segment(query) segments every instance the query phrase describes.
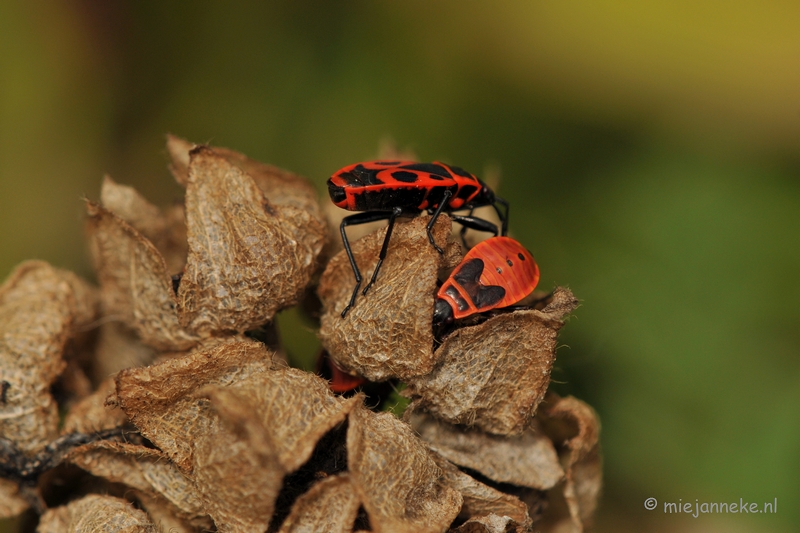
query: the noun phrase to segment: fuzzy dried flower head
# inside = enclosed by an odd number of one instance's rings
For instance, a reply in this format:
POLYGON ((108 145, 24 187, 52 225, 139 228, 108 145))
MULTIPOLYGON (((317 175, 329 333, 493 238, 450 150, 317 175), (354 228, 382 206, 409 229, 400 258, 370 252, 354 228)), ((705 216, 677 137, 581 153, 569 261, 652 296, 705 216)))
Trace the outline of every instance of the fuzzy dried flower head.
MULTIPOLYGON (((405 420, 366 408, 362 392, 347 399, 333 395, 324 379, 286 365, 272 319, 277 311, 296 304, 304 291, 312 290, 328 228, 314 188, 298 175, 253 160, 229 149, 195 145, 171 135, 167 142, 173 175, 186 190, 186 203, 157 209, 132 188, 104 179, 100 203, 87 202, 89 237, 101 291, 96 291, 72 275, 38 262, 23 264, 0 289, 0 348, 2 395, 0 406, 1 465, 12 477, 0 480, 0 516, 13 516, 33 504, 31 488, 37 480, 45 497, 55 478, 64 488, 91 480, 90 491, 123 497, 69 494, 69 503, 43 513, 38 531, 132 531, 311 532, 478 532, 583 531, 595 510, 601 476, 597 420, 591 408, 573 398, 550 396, 539 406, 549 382, 558 330, 578 302, 562 288, 537 309, 503 314, 454 331, 437 346, 431 325, 437 280, 461 260, 460 238, 445 214, 433 228, 434 238, 447 252, 440 256, 427 240, 427 215, 398 219, 378 281, 344 319, 340 315, 355 285, 350 264, 343 251, 329 262, 317 289, 323 305, 320 337, 338 366, 375 381, 402 378, 415 402, 405 420), (68 402, 57 405, 49 390, 56 379, 68 402), (81 340, 77 350, 76 333, 97 329, 95 345, 81 340), (35 475, 22 476, 5 466, 16 464, 35 475), (94 371, 96 391, 82 373, 82 368, 94 371), (64 459, 79 468, 51 470, 64 459), (59 431, 57 408, 68 411, 59 431)), ((387 230, 383 228, 350 243, 367 285, 387 230)))

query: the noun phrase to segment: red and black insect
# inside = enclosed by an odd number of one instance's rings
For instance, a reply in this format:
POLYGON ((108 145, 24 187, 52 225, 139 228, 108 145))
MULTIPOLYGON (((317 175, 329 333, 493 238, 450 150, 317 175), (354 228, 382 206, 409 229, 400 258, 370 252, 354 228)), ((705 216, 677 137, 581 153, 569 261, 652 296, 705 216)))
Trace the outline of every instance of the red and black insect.
POLYGON ((327 181, 330 198, 339 207, 352 211, 365 211, 343 218, 340 228, 343 243, 356 279, 356 284, 349 303, 342 313, 343 318, 354 304, 362 279, 348 242, 345 227, 388 219, 388 228, 372 278, 361 294, 365 294, 375 281, 386 254, 393 227, 397 217, 403 215, 414 215, 426 210, 433 214, 427 228, 429 241, 441 255, 444 251, 434 240, 431 231, 438 217, 443 211, 450 212, 463 209, 472 209, 482 206, 493 206, 502 222, 500 232, 495 224, 477 217, 470 216, 450 215, 464 227, 491 233, 496 236, 506 234, 508 222, 508 203, 495 195, 487 185, 473 175, 460 168, 439 162, 423 163, 408 161, 372 161, 353 164, 339 170, 327 181), (506 207, 502 211, 497 204, 506 207))
POLYGON ((531 293, 538 283, 540 275, 538 267, 532 255, 517 241, 509 237, 499 236, 480 242, 467 253, 438 291, 434 309, 433 326, 440 326, 474 314, 514 305, 531 293))

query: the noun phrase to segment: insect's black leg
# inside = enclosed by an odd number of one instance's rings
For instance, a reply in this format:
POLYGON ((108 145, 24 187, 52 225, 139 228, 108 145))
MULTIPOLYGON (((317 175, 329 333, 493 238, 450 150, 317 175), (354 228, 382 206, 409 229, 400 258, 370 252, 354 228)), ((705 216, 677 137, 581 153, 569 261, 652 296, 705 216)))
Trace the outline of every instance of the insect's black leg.
POLYGON ((389 218, 393 215, 393 212, 365 212, 348 216, 343 219, 340 225, 340 231, 344 247, 352 268, 356 282, 351 298, 346 308, 342 311, 341 316, 344 317, 348 311, 354 304, 362 279, 361 274, 359 270, 348 241, 345 228, 349 226, 362 224, 389 218))
POLYGON ((502 231, 501 235, 506 236, 508 231, 509 209, 509 204, 505 199, 495 196, 495 201, 492 205, 497 213, 502 225, 502 231), (498 208, 497 204, 502 204, 505 208, 505 213, 501 213, 500 209, 498 208))
POLYGON ((427 234, 430 242, 439 254, 444 254, 444 250, 436 244, 431 231, 440 214, 447 205, 449 200, 454 193, 449 189, 444 192, 443 197, 428 223, 427 226, 427 234))
POLYGON ((494 224, 481 218, 468 216, 451 215, 451 218, 465 227, 479 231, 491 233, 495 236, 498 236, 498 227, 494 224))
MULTIPOLYGON (((463 246, 464 244, 464 250, 468 248, 465 237, 468 227, 463 225, 462 224, 462 228, 460 231, 460 236, 463 246)), ((474 207, 471 207, 468 215, 466 216, 471 219, 474 211, 474 207)))
POLYGON ((396 218, 402 213, 402 209, 398 207, 395 207, 390 215, 386 235, 380 252, 378 261, 370 281, 364 289, 362 295, 366 294, 368 290, 374 283, 377 277, 383 261, 386 256, 388 248, 388 244, 392 233, 396 218))

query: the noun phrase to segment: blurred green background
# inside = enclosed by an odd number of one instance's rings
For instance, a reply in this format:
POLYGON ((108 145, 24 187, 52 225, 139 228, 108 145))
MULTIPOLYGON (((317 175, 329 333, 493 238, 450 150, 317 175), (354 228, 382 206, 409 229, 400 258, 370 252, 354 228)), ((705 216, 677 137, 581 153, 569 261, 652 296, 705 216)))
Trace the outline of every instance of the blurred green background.
MULTIPOLYGON (((134 186, 155 203, 166 204, 182 194, 166 170, 164 133, 229 147, 308 176, 321 188, 332 170, 374 156, 380 141, 389 137, 424 160, 442 159, 482 175, 488 166, 503 170, 499 194, 512 200, 512 233, 534 252, 542 270, 542 289, 567 284, 584 303, 563 331, 554 388, 589 401, 602 417, 606 485, 597 531, 790 532, 800 523, 800 289, 800 3, 741 1, 479 2, 475 1, 215 2, 1 0, 0 5, 0 277, 26 258, 41 258, 91 278, 82 232, 82 195, 97 198, 102 174, 134 186), (679 516, 644 510, 643 501, 650 496, 662 501, 779 501, 778 514, 679 516)), ((281 322, 294 356, 314 345, 313 334, 286 315, 281 322)))

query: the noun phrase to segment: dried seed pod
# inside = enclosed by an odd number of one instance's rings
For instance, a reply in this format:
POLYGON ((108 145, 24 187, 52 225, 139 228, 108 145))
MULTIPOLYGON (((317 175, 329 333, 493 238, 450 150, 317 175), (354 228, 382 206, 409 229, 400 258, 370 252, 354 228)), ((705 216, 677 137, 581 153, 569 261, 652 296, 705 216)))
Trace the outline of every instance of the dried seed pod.
POLYGON ((297 499, 289 515, 281 526, 279 533, 351 533, 360 504, 348 474, 341 474, 328 477, 318 482, 307 492, 297 499))
MULTIPOLYGON (((378 279, 366 295, 359 294, 355 305, 344 318, 340 314, 349 301, 354 285, 353 273, 346 254, 342 251, 330 261, 321 278, 318 293, 324 306, 321 321, 320 339, 332 358, 341 369, 366 377, 370 381, 382 381, 395 377, 403 379, 428 373, 434 366, 432 319, 435 288, 439 269, 455 258, 459 251, 458 244, 450 243, 445 256, 440 256, 428 240, 426 229, 429 217, 422 215, 409 220, 398 219, 378 279)), ((385 228, 352 243, 351 247, 364 279, 362 287, 366 285, 376 264, 386 232, 385 228)), ((434 239, 440 243, 446 243, 451 223, 449 217, 442 214, 433 229, 434 239)))
POLYGON ((22 451, 32 453, 42 448, 58 435, 58 408, 50 392, 51 385, 65 367, 62 357, 67 341, 94 319, 97 302, 94 292, 74 274, 60 270, 40 261, 29 261, 18 266, 0 289, 0 395, 0 436, 10 440, 22 451))
POLYGON ((98 441, 79 447, 68 454, 67 460, 94 475, 136 489, 137 493, 168 506, 172 515, 199 523, 204 523, 205 513, 198 493, 191 479, 184 474, 159 450, 131 444, 105 441, 98 441))
POLYGON ((374 413, 360 406, 350 413, 347 440, 348 468, 357 493, 368 515, 373 530, 377 532, 441 532, 446 530, 458 514, 463 501, 459 492, 448 485, 433 455, 406 424, 389 413, 374 413))
POLYGON ((108 397, 115 394, 116 384, 112 376, 101 383, 96 391, 71 407, 65 418, 61 434, 74 433, 90 433, 122 426, 127 422, 127 416, 115 405, 106 404, 108 397))
POLYGON ((180 326, 176 309, 177 301, 164 260, 153 244, 126 222, 100 205, 87 201, 89 235, 102 297, 104 314, 115 318, 132 327, 146 344, 158 350, 173 351, 185 350, 196 344, 200 339, 180 326))
POLYGON ((542 426, 560 448, 561 461, 566 473, 564 484, 560 484, 548 493, 548 500, 561 495, 566 502, 569 516, 561 517, 557 514, 558 506, 554 506, 556 512, 546 513, 545 520, 553 524, 562 524, 565 529, 580 532, 589 528, 597 505, 602 484, 602 460, 599 447, 599 436, 600 424, 596 413, 589 405, 573 397, 561 398, 553 393, 549 393, 540 414, 542 426))
POLYGON ((458 329, 446 338, 436 352, 437 366, 429 374, 410 379, 403 394, 413 398, 412 409, 420 406, 446 422, 473 425, 485 431, 501 435, 519 434, 528 426, 547 389, 554 360, 558 330, 564 325, 563 317, 576 308, 578 303, 569 290, 558 287, 554 293, 551 302, 542 310, 522 310, 495 316, 475 326, 458 329))
POLYGON ((65 506, 50 509, 43 515, 37 528, 37 533, 94 533, 100 531, 113 531, 117 533, 157 533, 157 528, 143 511, 136 509, 127 501, 110 496, 88 495, 65 506))
POLYGON ((261 343, 250 341, 219 341, 213 347, 200 349, 186 356, 170 359, 146 368, 123 371, 117 378, 117 398, 124 410, 145 436, 167 454, 194 482, 206 511, 221 530, 264 530, 269 524, 284 476, 298 468, 309 459, 318 440, 333 427, 343 421, 361 398, 343 399, 331 395, 325 382, 312 374, 295 369, 272 367, 268 353, 261 343))
POLYGON ((101 205, 129 224, 154 244, 164 258, 169 273, 181 273, 186 261, 187 252, 186 229, 183 206, 178 205, 163 211, 149 202, 132 187, 118 184, 106 175, 101 188, 101 205))
POLYGON ((284 476, 308 461, 319 439, 332 428, 344 420, 349 411, 362 400, 356 397, 346 401, 333 396, 327 389, 325 382, 312 374, 295 369, 281 368, 270 372, 254 375, 226 387, 209 385, 198 391, 197 396, 210 399, 211 414, 217 417, 216 431, 206 431, 197 436, 193 475, 207 509, 220 529, 263 530, 269 524, 284 476))
POLYGON ((333 395, 324 380, 310 373, 291 368, 280 368, 269 372, 252 376, 225 387, 219 386, 209 386, 198 391, 197 396, 210 399, 212 408, 225 423, 236 429, 236 434, 245 439, 256 449, 275 454, 286 472, 292 472, 309 460, 319 439, 344 419, 362 400, 361 396, 344 399, 333 395))
POLYGON ((186 210, 189 252, 187 263, 178 291, 179 310, 182 324, 190 330, 206 336, 227 332, 243 332, 269 322, 277 311, 297 303, 305 287, 310 283, 325 236, 324 223, 297 206, 276 204, 256 184, 254 179, 211 148, 198 147, 191 151, 186 198, 186 210))
POLYGON ((437 463, 444 472, 447 484, 460 492, 463 498, 463 504, 459 515, 459 519, 469 519, 483 517, 493 514, 512 518, 522 529, 527 531, 532 522, 528 512, 528 508, 520 499, 515 496, 501 492, 477 480, 460 470, 452 463, 443 457, 436 454, 437 463))
POLYGON ((411 426, 431 448, 453 463, 477 471, 493 481, 541 490, 546 490, 551 488, 564 478, 564 472, 561 467, 557 453, 550 439, 535 427, 531 427, 519 436, 504 437, 452 425, 438 421, 428 415, 414 413, 409 417, 411 426))
POLYGON ((193 445, 190 437, 200 430, 196 425, 207 418, 208 400, 197 400, 193 395, 200 388, 209 384, 228 384, 258 373, 268 372, 272 366, 271 357, 262 344, 255 341, 243 341, 235 339, 215 341, 209 345, 202 345, 185 356, 168 359, 144 368, 128 369, 116 375, 117 401, 130 420, 139 428, 143 435, 165 452, 185 472, 191 472, 192 467, 193 445))

